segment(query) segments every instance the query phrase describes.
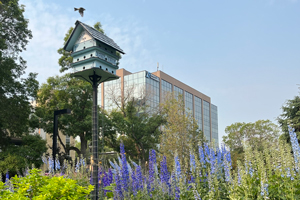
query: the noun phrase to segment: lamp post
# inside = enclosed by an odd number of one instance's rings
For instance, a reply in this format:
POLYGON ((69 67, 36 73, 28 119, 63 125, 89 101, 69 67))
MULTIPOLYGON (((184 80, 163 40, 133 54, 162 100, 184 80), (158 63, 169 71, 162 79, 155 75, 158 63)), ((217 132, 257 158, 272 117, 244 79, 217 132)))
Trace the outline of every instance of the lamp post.
POLYGON ((55 110, 54 112, 53 129, 53 141, 52 152, 53 156, 54 172, 56 169, 56 165, 55 161, 57 145, 58 126, 58 119, 57 121, 58 115, 65 114, 70 114, 71 112, 71 110, 69 109, 63 109, 61 110, 55 110))
POLYGON ((99 68, 92 67, 94 68, 92 68, 76 72, 71 74, 71 77, 75 77, 88 82, 92 85, 93 91, 93 97, 92 118, 92 161, 91 159, 92 167, 92 184, 95 187, 92 193, 92 198, 93 200, 97 200, 99 196, 99 190, 98 171, 99 173, 98 164, 99 163, 98 156, 98 106, 97 93, 98 85, 101 83, 106 81, 118 79, 119 77, 114 74, 110 73, 99 68))

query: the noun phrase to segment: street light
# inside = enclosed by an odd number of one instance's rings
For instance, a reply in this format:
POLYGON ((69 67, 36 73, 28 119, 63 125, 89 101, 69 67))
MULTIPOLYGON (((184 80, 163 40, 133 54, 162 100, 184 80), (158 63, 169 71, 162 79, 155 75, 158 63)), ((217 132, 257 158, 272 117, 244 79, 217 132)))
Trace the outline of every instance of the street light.
POLYGON ((69 109, 63 109, 61 110, 55 110, 54 112, 53 129, 53 144, 52 149, 54 168, 54 172, 56 169, 56 165, 55 161, 57 145, 58 126, 58 121, 57 119, 58 115, 65 114, 70 114, 71 112, 71 110, 69 109))

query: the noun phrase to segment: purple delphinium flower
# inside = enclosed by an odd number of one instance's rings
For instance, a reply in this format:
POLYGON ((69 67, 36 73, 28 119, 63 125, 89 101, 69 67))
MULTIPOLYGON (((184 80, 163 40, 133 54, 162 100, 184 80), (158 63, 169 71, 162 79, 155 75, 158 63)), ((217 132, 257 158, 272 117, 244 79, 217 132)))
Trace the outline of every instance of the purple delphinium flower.
POLYGON ((42 160, 45 165, 47 165, 47 158, 44 156, 42 156, 42 160))
POLYGON ((226 153, 226 159, 229 164, 231 170, 232 168, 232 163, 230 150, 229 149, 226 153))
POLYGON ((129 163, 127 163, 127 166, 129 174, 131 174, 133 170, 132 169, 129 163))
POLYGON ((210 163, 211 173, 214 174, 216 170, 215 169, 215 165, 216 161, 214 160, 216 160, 214 150, 212 149, 211 148, 209 152, 211 153, 208 155, 208 162, 210 163))
POLYGON ((60 170, 61 166, 60 167, 60 163, 57 157, 55 161, 56 169, 59 170, 60 170))
POLYGON ((112 182, 113 184, 113 175, 112 170, 110 167, 108 170, 108 178, 109 186, 112 182))
POLYGON ((208 162, 209 164, 210 160, 209 162, 209 157, 211 153, 210 150, 211 150, 207 144, 208 143, 204 143, 204 151, 205 149, 204 153, 205 151, 205 156, 206 162, 208 162))
POLYGON ((138 190, 142 190, 143 188, 143 184, 144 186, 143 181, 144 183, 143 178, 141 166, 137 166, 136 171, 136 178, 138 186, 138 190))
POLYGON ((266 197, 269 195, 268 190, 268 184, 264 184, 262 180, 261 182, 261 196, 266 197))
POLYGON ((225 180, 226 182, 230 182, 230 173, 229 164, 226 158, 225 158, 227 154, 224 155, 223 163, 225 174, 225 180))
POLYGON ((124 144, 122 142, 120 145, 121 158, 122 164, 121 175, 122 183, 122 187, 124 190, 124 191, 128 192, 129 176, 129 174, 127 162, 125 154, 124 144))
POLYGON ((75 166, 75 172, 79 172, 80 166, 80 162, 78 160, 75 166))
POLYGON ((52 173, 54 170, 54 163, 51 157, 50 156, 48 160, 49 168, 49 173, 52 173))
POLYGON ((241 185, 241 181, 240 168, 238 168, 238 185, 241 185))
POLYGON ((203 166, 204 165, 205 168, 205 157, 203 149, 201 145, 200 144, 198 148, 199 154, 200 162, 203 166))
POLYGON ((78 162, 80 162, 80 166, 81 166, 85 167, 86 163, 85 165, 85 159, 81 158, 80 157, 80 161, 78 162))
POLYGON ((173 171, 171 174, 171 183, 172 181, 171 187, 169 193, 172 197, 173 194, 173 191, 175 188, 177 184, 177 180, 176 179, 175 174, 173 171))
POLYGON ((299 172, 299 167, 300 153, 300 149, 298 141, 297 136, 294 129, 290 126, 288 126, 289 133, 291 141, 293 153, 294 156, 295 166, 296 171, 299 172))
POLYGON ((122 188, 123 187, 122 184, 123 186, 122 182, 121 177, 118 172, 115 176, 115 180, 116 186, 115 188, 116 196, 114 194, 114 198, 121 199, 123 199, 123 195, 122 188))
POLYGON ((9 179, 9 171, 7 170, 5 177, 5 185, 8 183, 9 179))
POLYGON ((181 177, 181 168, 178 156, 176 156, 175 159, 175 175, 178 182, 181 177))
POLYGON ((148 182, 150 183, 148 183, 151 191, 155 190, 154 189, 152 186, 154 183, 154 179, 155 179, 154 175, 155 171, 156 159, 156 154, 155 150, 151 149, 149 153, 149 177, 148 182))
POLYGON ((180 191, 179 187, 176 187, 175 192, 175 200, 179 200, 180 198, 180 191))
POLYGON ((190 171, 193 172, 194 172, 195 168, 196 169, 195 157, 191 152, 190 154, 190 171))
POLYGON ((136 175, 136 171, 133 170, 131 174, 132 184, 132 191, 134 196, 136 196, 138 188, 138 181, 136 175))
POLYGON ((217 159, 218 165, 221 165, 222 163, 222 153, 220 149, 218 147, 217 149, 217 159))
POLYGON ((98 173, 98 183, 101 183, 97 185, 99 186, 98 187, 100 187, 100 186, 103 187, 103 183, 104 173, 105 173, 102 167, 100 165, 98 173))
MULTIPOLYGON (((109 168, 110 169, 106 172, 104 172, 103 181, 103 187, 109 186, 112 182, 113 181, 113 177, 112 177, 113 175, 111 169, 109 168)), ((104 195, 106 195, 107 190, 104 190, 104 195)))
POLYGON ((162 162, 161 160, 160 175, 161 182, 162 184, 164 183, 168 183, 169 181, 169 173, 167 167, 166 157, 164 155, 162 162))
POLYGON ((120 169, 120 167, 116 164, 112 163, 114 162, 109 161, 110 164, 113 168, 112 173, 117 174, 115 173, 119 173, 120 169))
POLYGON ((131 159, 131 162, 136 169, 138 166, 138 164, 137 164, 133 161, 131 159))
POLYGON ((195 200, 201 200, 201 198, 197 190, 194 190, 194 196, 195 200))

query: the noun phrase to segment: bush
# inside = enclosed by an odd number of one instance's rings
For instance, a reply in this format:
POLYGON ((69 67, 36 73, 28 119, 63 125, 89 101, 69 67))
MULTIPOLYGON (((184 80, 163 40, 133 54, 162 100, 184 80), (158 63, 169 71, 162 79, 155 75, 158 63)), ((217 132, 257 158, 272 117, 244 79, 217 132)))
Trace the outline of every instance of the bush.
POLYGON ((20 178, 16 176, 7 183, 0 182, 0 199, 8 199, 6 200, 15 199, 25 200, 30 199, 36 200, 59 199, 77 199, 79 200, 84 199, 88 199, 89 193, 93 190, 93 186, 83 187, 78 185, 76 181, 62 176, 58 176, 50 177, 41 175, 41 170, 36 169, 32 169, 27 176, 20 178))

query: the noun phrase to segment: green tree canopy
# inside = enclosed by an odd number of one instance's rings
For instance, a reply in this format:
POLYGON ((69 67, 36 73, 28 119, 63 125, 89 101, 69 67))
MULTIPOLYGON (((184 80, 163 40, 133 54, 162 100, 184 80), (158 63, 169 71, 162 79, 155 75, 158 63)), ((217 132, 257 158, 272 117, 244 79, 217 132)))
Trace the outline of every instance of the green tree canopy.
MULTIPOLYGON (((88 140, 90 140, 92 132, 91 126, 92 122, 92 88, 90 84, 75 78, 71 78, 69 74, 67 74, 61 77, 57 76, 48 78, 47 83, 43 83, 38 93, 36 112, 36 120, 40 122, 40 127, 44 129, 48 133, 52 134, 53 130, 53 116, 54 110, 64 109, 68 108, 72 110, 71 115, 60 115, 58 121, 58 127, 61 133, 75 137, 79 135, 81 147, 79 150, 76 146, 66 147, 58 136, 58 139, 66 152, 69 150, 75 150, 78 154, 82 154, 86 158, 88 140)), ((105 141, 115 141, 114 131, 107 127, 104 127, 105 131, 104 132, 105 141)), ((101 120, 104 119, 106 123, 103 124, 106 126, 110 125, 104 113, 100 112, 99 115, 99 125, 102 126, 101 120)))
POLYGON ((160 137, 160 148, 159 150, 162 155, 166 156, 168 162, 168 166, 172 166, 174 164, 170 162, 174 161, 175 152, 178 156, 183 170, 187 170, 188 166, 187 165, 186 159, 188 159, 191 151, 195 151, 198 145, 203 143, 205 141, 203 133, 198 127, 196 120, 192 117, 191 112, 185 110, 185 106, 184 103, 183 98, 180 94, 176 99, 174 94, 170 93, 166 99, 167 99, 162 105, 163 109, 163 113, 166 119, 166 124, 163 128, 163 133, 160 137))
POLYGON ((281 139, 282 139, 290 143, 290 139, 288 129, 288 125, 295 129, 295 133, 296 133, 298 137, 298 141, 300 142, 299 137, 300 139, 300 98, 299 96, 295 96, 294 99, 290 100, 289 99, 283 107, 282 105, 282 109, 283 113, 277 118, 279 124, 282 129, 283 133, 281 137, 281 139))
POLYGON ((26 167, 30 167, 33 165, 36 167, 40 167, 42 163, 43 163, 41 158, 44 153, 45 153, 47 149, 46 145, 46 141, 42 139, 39 135, 25 135, 21 137, 22 142, 20 146, 12 145, 5 146, 5 147, 1 149, 2 151, 0 155, 0 174, 6 172, 6 170, 9 170, 11 176, 17 173, 17 171, 22 172, 25 168, 26 167))
POLYGON ((227 135, 223 136, 223 141, 226 146, 230 148, 232 154, 232 158, 234 167, 236 168, 237 160, 243 160, 244 156, 244 144, 249 145, 252 149, 256 149, 260 151, 266 146, 270 146, 279 139, 279 129, 277 125, 273 123, 269 120, 259 120, 253 123, 238 122, 226 127, 225 132, 227 135))
POLYGON ((26 67, 26 61, 18 54, 24 50, 29 40, 32 36, 31 32, 28 28, 28 21, 23 17, 24 9, 24 5, 19 5, 18 0, 2 0, 0 3, 0 136, 1 138, 0 145, 3 144, 3 138, 10 136, 20 136, 29 131, 29 116, 32 111, 32 107, 30 101, 35 98, 38 87, 38 82, 35 73, 30 73, 27 78, 20 78, 24 76, 26 67))
MULTIPOLYGON (((152 149, 157 149, 159 142, 159 136, 161 135, 160 126, 165 123, 165 119, 159 113, 155 113, 150 115, 144 110, 140 110, 134 97, 124 106, 125 110, 113 110, 109 116, 112 121, 112 125, 128 144, 134 144, 125 148, 128 153, 133 159, 138 160, 140 159, 144 168, 146 160, 148 160, 149 150, 152 149)), ((119 150, 119 146, 114 146, 116 150, 120 151, 119 150)))

